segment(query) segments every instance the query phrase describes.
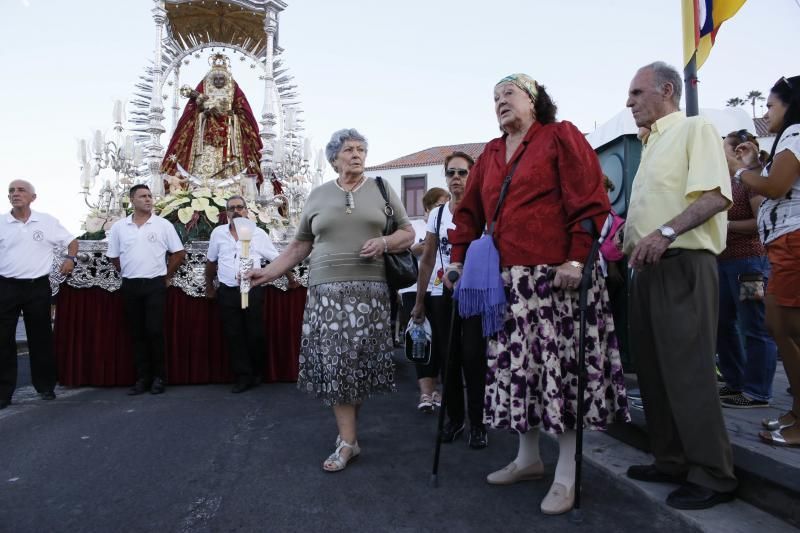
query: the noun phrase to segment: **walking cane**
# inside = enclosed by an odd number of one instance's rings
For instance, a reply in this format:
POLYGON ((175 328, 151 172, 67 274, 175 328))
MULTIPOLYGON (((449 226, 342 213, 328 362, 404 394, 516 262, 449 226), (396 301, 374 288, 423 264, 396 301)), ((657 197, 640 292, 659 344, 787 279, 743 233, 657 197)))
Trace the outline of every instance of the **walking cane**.
POLYGON ((587 373, 585 366, 586 332, 586 316, 588 304, 588 292, 591 287, 595 261, 600 247, 600 241, 594 224, 591 219, 584 219, 580 223, 583 228, 592 238, 592 243, 589 254, 585 263, 579 289, 579 316, 580 330, 578 360, 578 370, 577 415, 576 432, 574 505, 571 515, 572 521, 578 523, 582 522, 581 509, 581 488, 583 436, 584 401, 587 373))
MULTIPOLYGON (((433 487, 438 487, 438 470, 441 446, 445 412, 447 405, 447 394, 452 354, 453 337, 455 332, 454 324, 458 306, 455 300, 452 300, 452 305, 448 343, 444 369, 445 377, 442 390, 442 400, 439 413, 437 427, 435 451, 430 484, 433 487)), ((447 274, 447 278, 453 285, 459 280, 459 275, 457 271, 451 271, 447 274)))

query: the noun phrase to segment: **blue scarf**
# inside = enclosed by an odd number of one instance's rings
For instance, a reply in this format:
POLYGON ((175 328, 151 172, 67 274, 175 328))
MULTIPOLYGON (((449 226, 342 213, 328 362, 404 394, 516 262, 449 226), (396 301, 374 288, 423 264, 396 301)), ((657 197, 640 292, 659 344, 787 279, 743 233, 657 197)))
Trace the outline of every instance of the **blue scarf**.
POLYGON ((498 252, 491 235, 483 235, 480 239, 473 241, 467 249, 462 276, 456 286, 453 297, 458 301, 459 315, 464 318, 480 315, 482 319, 482 326, 484 338, 490 336, 502 329, 506 307, 506 297, 502 278, 500 272, 500 261, 498 252))

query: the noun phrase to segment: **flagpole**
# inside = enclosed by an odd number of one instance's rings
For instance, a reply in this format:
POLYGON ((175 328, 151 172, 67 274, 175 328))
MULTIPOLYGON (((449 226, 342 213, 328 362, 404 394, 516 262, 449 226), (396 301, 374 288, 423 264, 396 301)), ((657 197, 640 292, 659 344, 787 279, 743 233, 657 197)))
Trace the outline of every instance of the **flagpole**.
POLYGON ((695 116, 699 114, 698 99, 696 57, 697 55, 695 50, 690 60, 686 65, 684 69, 684 73, 686 116, 695 116))

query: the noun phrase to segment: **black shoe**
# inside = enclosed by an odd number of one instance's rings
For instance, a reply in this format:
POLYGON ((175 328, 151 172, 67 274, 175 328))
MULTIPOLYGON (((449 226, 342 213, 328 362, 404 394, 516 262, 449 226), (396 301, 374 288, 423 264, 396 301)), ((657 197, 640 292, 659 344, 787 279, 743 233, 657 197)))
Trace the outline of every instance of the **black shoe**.
POLYGON ((685 510, 698 510, 710 508, 720 503, 732 501, 735 495, 731 492, 718 492, 711 489, 687 482, 683 486, 669 494, 666 499, 666 503, 673 508, 685 510))
POLYGON ((151 394, 161 394, 165 392, 165 383, 163 378, 156 377, 158 378, 154 378, 150 391, 151 394))
POLYGON ((49 401, 55 400, 56 396, 54 392, 55 391, 49 390, 51 391, 47 391, 40 393, 40 396, 42 400, 49 401))
POLYGON ((485 428, 482 424, 481 426, 471 426, 470 431, 468 442, 468 446, 473 449, 482 449, 488 447, 488 436, 485 428))
POLYGON ((138 395, 143 393, 149 390, 150 386, 148 381, 143 379, 138 379, 132 388, 130 388, 127 394, 130 395, 138 395))
POLYGON ((233 386, 231 390, 232 393, 241 393, 249 389, 251 385, 250 384, 250 380, 238 380, 233 386))
POLYGON ((673 483, 681 484, 686 480, 685 476, 670 474, 658 470, 656 466, 651 464, 652 465, 633 465, 628 468, 627 473, 627 477, 641 481, 650 482, 673 483))
POLYGON ((448 421, 442 430, 441 435, 441 442, 446 443, 451 443, 456 439, 463 433, 465 426, 463 421, 461 422, 455 423, 451 421, 448 421))
POLYGON ((12 403, 10 399, 8 400, 0 400, 0 410, 4 409, 10 405, 12 403))

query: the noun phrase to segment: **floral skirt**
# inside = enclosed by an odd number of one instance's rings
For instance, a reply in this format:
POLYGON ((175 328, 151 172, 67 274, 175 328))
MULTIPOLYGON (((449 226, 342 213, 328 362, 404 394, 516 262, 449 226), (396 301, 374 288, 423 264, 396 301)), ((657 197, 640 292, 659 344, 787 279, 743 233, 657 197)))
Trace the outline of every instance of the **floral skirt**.
POLYGON ((324 405, 355 404, 376 393, 395 391, 392 337, 390 323, 390 307, 387 284, 383 282, 352 281, 327 283, 309 287, 304 313, 299 360, 298 388, 323 401, 324 405))
MULTIPOLYGON (((513 266, 501 269, 509 305, 506 312, 504 328, 487 342, 487 371, 484 422, 494 428, 506 428, 521 433, 539 427, 551 433, 562 433, 567 429, 575 429, 577 417, 578 354, 580 322, 577 290, 554 289, 547 275, 554 267, 543 265, 534 267, 513 266)), ((586 350, 585 355, 587 378, 584 400, 584 427, 588 429, 605 429, 608 422, 629 420, 623 372, 605 282, 597 265, 593 285, 588 294, 586 350)))

